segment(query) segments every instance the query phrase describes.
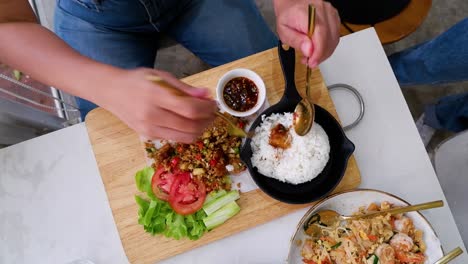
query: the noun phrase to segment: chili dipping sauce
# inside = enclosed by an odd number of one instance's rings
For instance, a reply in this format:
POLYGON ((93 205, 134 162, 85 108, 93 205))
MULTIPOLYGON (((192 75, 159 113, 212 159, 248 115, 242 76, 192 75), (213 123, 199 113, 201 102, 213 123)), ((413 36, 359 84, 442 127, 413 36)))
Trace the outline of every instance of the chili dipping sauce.
POLYGON ((258 98, 258 89, 254 82, 248 78, 242 77, 236 77, 227 82, 224 87, 223 94, 223 98, 228 107, 236 111, 240 112, 244 112, 249 110, 253 108, 257 104, 258 98))

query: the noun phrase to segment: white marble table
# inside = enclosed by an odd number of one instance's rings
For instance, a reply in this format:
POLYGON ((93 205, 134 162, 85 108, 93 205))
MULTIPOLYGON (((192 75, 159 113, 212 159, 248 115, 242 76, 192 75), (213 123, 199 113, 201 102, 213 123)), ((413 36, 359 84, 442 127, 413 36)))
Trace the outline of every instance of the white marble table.
MULTIPOLYGON (((77 259, 89 259, 96 263, 128 263, 122 248, 84 125, 80 124, 0 151, 0 263, 68 263, 77 259)), ((362 94, 366 103, 366 115, 360 124, 346 134, 357 146, 355 154, 362 176, 362 187, 378 189, 392 193, 414 203, 445 198, 439 183, 418 134, 405 101, 374 30, 370 29, 343 38, 335 54, 321 66, 322 73, 327 84, 346 83, 355 86, 362 94)), ((304 213, 305 209, 260 226, 169 259, 163 263, 283 263, 287 254, 289 240, 298 221, 304 213)), ((423 212, 436 230, 446 251, 458 246, 464 246, 449 207, 423 212)), ((345 124, 357 114, 356 104, 350 95, 335 90, 332 95, 337 107, 338 113, 345 124)), ((452 263, 468 263, 468 255, 464 254, 452 263)))

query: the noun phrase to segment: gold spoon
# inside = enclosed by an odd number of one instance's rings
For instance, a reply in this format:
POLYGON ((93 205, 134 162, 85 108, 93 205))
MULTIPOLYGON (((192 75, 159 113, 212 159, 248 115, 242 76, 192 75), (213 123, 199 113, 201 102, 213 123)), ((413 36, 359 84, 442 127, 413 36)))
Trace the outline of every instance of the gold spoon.
POLYGON ((219 112, 215 112, 216 115, 224 120, 228 123, 228 126, 227 131, 229 135, 233 136, 250 138, 254 135, 253 131, 251 132, 246 132, 242 129, 233 123, 230 119, 219 112))
MULTIPOLYGON (((310 86, 311 70, 307 65, 306 82, 306 97, 301 100, 296 107, 294 113, 293 124, 295 132, 299 135, 302 136, 306 135, 310 130, 313 124, 315 117, 315 109, 313 104, 310 99, 310 86)), ((315 7, 309 4, 308 9, 308 35, 311 39, 313 34, 315 25, 315 7)))
MULTIPOLYGON (((221 113, 217 111, 214 113, 228 123, 228 127, 227 130, 228 134, 232 136, 243 137, 249 138, 253 136, 253 133, 248 133, 236 125, 228 118, 221 113)), ((181 96, 187 96, 185 93, 174 87, 161 78, 161 77, 153 75, 147 75, 146 79, 155 83, 156 83, 162 87, 175 94, 181 96)))
POLYGON ((160 77, 155 75, 149 75, 144 77, 146 78, 146 79, 156 84, 170 92, 178 96, 189 96, 189 95, 178 89, 173 86, 160 77))
POLYGON ((451 251, 433 264, 444 264, 449 263, 449 262, 457 257, 463 253, 463 250, 459 247, 458 247, 451 251))
POLYGON ((444 204, 442 200, 437 200, 439 201, 434 201, 420 204, 396 208, 393 208, 376 212, 373 212, 361 215, 345 216, 341 215, 335 211, 331 210, 323 210, 318 212, 311 216, 309 220, 304 224, 304 229, 307 234, 313 237, 317 237, 321 235, 321 229, 320 225, 324 225, 330 227, 338 226, 342 221, 346 221, 359 219, 364 218, 371 218, 379 215, 386 214, 400 214, 409 212, 414 211, 424 210, 433 208, 442 207, 444 204))

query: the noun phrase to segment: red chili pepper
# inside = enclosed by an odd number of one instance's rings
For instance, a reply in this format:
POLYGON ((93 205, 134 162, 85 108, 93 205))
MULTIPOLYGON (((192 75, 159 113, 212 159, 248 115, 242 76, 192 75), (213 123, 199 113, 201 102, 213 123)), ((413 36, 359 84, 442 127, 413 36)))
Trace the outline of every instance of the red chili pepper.
POLYGON ((197 141, 196 143, 199 149, 202 150, 204 147, 204 145, 202 141, 197 141))
POLYGON ((213 160, 210 160, 209 164, 211 164, 209 165, 213 167, 217 165, 218 161, 216 159, 211 159, 213 160))
POLYGON ((171 167, 174 168, 177 166, 180 160, 180 158, 176 156, 177 157, 173 157, 170 162, 171 163, 171 167))
POLYGON ((245 123, 243 121, 239 121, 238 126, 239 128, 243 129, 245 127, 245 123))
POLYGON ((198 154, 197 153, 195 157, 197 160, 201 160, 202 158, 201 154, 199 153, 198 154))
POLYGON ((178 153, 182 153, 183 151, 183 147, 180 145, 178 145, 176 150, 177 150, 178 153))

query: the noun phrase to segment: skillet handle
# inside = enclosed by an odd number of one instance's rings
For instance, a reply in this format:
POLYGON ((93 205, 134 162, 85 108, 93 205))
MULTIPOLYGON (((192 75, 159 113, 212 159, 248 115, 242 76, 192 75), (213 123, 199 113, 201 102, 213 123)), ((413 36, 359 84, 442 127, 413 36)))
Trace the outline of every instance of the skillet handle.
POLYGON ((285 102, 287 101, 292 104, 296 104, 303 99, 298 92, 295 85, 295 51, 293 48, 289 47, 287 50, 283 48, 283 44, 280 40, 278 43, 278 53, 285 81, 285 88, 283 96, 281 99, 281 102, 285 102))

